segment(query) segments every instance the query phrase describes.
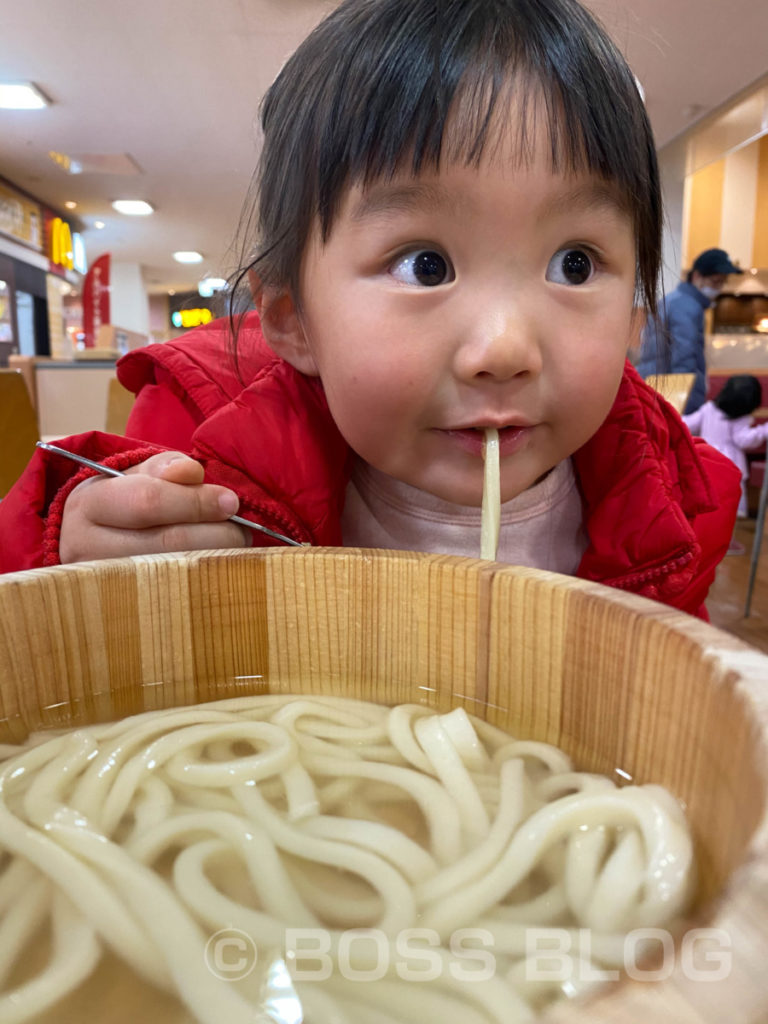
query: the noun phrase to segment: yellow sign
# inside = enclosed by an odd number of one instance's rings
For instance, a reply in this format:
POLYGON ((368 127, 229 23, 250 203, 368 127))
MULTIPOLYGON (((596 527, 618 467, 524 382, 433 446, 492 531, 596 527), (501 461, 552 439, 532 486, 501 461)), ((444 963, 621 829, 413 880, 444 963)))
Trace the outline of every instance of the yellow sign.
POLYGON ((204 308, 195 308, 174 312, 171 318, 173 325, 178 328, 183 328, 187 329, 206 324, 213 319, 213 315, 210 309, 204 308))
POLYGON ((49 257, 52 263, 70 270, 74 268, 74 256, 72 236, 70 227, 68 223, 57 217, 52 219, 50 229, 50 246, 49 257))

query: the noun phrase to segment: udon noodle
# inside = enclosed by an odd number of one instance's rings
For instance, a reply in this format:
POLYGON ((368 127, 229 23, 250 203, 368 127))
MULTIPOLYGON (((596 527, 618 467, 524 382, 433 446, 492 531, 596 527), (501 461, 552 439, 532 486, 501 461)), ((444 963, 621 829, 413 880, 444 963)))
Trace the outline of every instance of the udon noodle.
POLYGON ((484 480, 481 513, 481 559, 495 560, 498 547, 500 524, 500 465, 499 438, 497 429, 488 428, 485 432, 485 440, 483 449, 484 465, 484 480))
POLYGON ((41 734, 0 764, 0 1021, 23 1022, 52 1007, 93 973, 107 949, 149 983, 176 995, 200 1024, 309 1021, 313 1024, 422 1024, 426 1019, 458 1024, 505 1024, 529 1020, 563 990, 579 991, 579 978, 554 982, 531 972, 530 930, 555 929, 569 937, 576 963, 595 969, 621 966, 626 932, 636 928, 664 927, 683 911, 690 888, 692 844, 679 804, 656 785, 617 786, 608 778, 575 771, 565 754, 550 745, 517 739, 458 708, 444 715, 418 705, 383 706, 344 698, 265 695, 151 713, 48 737, 41 734), (255 967, 235 982, 211 967, 211 938, 223 932, 249 937, 255 967), (18 977, 28 946, 42 930, 50 935, 50 957, 33 976, 18 977), (307 965, 296 933, 321 951, 307 965), (270 1000, 271 981, 282 970, 283 997, 270 1000))

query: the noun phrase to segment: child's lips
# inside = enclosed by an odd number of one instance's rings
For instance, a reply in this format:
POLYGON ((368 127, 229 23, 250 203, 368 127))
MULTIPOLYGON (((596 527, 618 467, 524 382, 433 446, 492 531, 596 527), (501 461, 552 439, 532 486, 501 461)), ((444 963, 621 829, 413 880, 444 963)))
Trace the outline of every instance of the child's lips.
MULTIPOLYGON (((529 439, 533 429, 532 425, 510 425, 498 428, 499 440, 499 452, 502 457, 513 454, 526 444, 529 439)), ((482 457, 486 435, 485 428, 480 427, 446 429, 442 432, 456 442, 460 447, 474 455, 482 457)))

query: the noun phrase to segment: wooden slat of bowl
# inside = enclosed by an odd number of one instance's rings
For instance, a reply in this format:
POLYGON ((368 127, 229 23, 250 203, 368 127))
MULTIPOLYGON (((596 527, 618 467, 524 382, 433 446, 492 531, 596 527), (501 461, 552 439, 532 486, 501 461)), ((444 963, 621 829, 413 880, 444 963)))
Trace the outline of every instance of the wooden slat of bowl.
POLYGON ((539 738, 563 747, 582 768, 665 784, 685 802, 702 857, 697 924, 723 929, 732 945, 732 970, 718 982, 690 979, 678 947, 673 974, 657 982, 625 980, 589 1001, 555 1008, 546 1018, 564 1022, 677 1022, 687 1024, 754 1024, 768 1020, 768 713, 768 659, 728 635, 674 610, 594 584, 543 572, 466 559, 390 551, 266 549, 115 560, 13 574, 0 578, 0 741, 22 740, 29 730, 115 718, 139 711, 256 692, 318 692, 394 702, 421 701, 443 710, 459 704, 521 736, 539 738))

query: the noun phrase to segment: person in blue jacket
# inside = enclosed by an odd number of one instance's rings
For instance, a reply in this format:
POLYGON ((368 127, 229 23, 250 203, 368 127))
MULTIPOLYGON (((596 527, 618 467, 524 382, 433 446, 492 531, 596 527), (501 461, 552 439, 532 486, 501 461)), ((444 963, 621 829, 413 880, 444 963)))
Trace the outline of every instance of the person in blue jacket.
POLYGON ((706 371, 704 325, 704 313, 724 287, 728 275, 744 273, 731 261, 725 250, 714 248, 703 252, 696 258, 686 280, 665 297, 657 318, 651 320, 644 331, 642 347, 637 364, 637 370, 643 378, 656 374, 677 373, 695 373, 695 380, 684 413, 691 414, 706 402, 706 371))

